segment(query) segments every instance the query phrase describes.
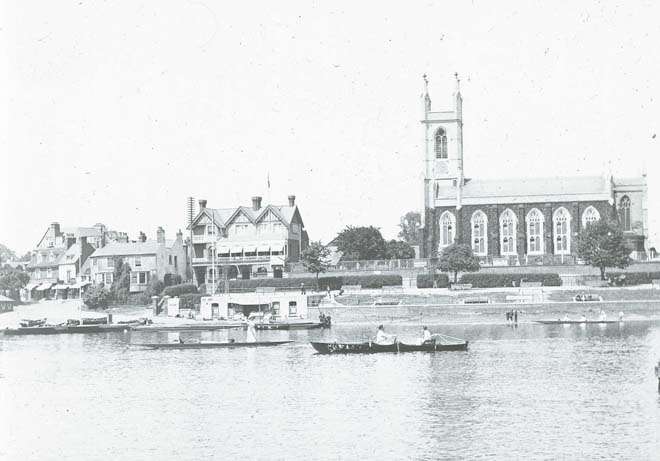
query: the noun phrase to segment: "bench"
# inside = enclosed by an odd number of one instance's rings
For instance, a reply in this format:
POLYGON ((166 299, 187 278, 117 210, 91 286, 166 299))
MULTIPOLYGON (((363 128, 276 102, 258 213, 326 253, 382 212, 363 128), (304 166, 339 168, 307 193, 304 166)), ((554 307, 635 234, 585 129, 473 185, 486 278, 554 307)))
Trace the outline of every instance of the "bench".
POLYGON ((451 290, 468 290, 472 289, 472 284, 461 284, 455 283, 457 284, 451 284, 450 287, 451 290))
POLYGON ((489 304, 490 302, 490 298, 486 297, 473 297, 471 298, 467 298, 463 299, 462 303, 465 304, 489 304))

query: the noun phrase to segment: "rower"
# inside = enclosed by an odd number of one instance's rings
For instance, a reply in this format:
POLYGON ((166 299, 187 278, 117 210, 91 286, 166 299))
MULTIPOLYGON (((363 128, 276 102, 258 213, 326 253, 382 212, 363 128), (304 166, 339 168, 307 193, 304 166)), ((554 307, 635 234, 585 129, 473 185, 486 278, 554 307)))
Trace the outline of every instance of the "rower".
POLYGON ((396 336, 385 333, 383 325, 379 325, 377 332, 376 338, 375 342, 378 344, 391 344, 395 341, 395 337, 396 336))
POLYGON ((606 320, 607 316, 607 314, 601 309, 599 316, 599 320, 603 321, 606 320))
POLYGON ((568 314, 569 313, 566 313, 563 319, 564 321, 568 321, 570 320, 568 314))
POLYGON ((423 326, 422 333, 422 342, 430 341, 432 339, 432 335, 428 329, 427 330, 427 326, 423 326))
POLYGON ((619 322, 623 322, 624 313, 621 310, 619 313, 619 322))

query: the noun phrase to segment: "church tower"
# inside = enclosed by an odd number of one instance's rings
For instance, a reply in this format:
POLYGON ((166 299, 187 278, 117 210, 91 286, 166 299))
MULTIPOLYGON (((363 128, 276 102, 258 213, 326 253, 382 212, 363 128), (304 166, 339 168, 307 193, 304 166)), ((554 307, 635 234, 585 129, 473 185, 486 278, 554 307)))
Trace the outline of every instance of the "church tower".
POLYGON ((460 91, 460 81, 456 73, 456 90, 454 94, 454 109, 447 111, 433 111, 431 107, 431 101, 428 91, 428 80, 424 74, 423 114, 424 144, 424 203, 425 211, 435 209, 435 199, 456 197, 456 209, 461 209, 461 193, 464 182, 463 165, 463 138, 462 97, 460 91))

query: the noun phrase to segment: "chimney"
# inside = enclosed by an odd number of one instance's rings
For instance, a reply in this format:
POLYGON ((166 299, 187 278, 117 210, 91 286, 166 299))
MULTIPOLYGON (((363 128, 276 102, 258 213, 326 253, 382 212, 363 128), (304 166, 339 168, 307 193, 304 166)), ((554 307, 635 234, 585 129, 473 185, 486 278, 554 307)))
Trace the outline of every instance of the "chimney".
POLYGON ((160 226, 159 226, 156 233, 157 235, 157 242, 160 243, 165 243, 165 233, 164 229, 160 226))
POLYGON ((293 207, 295 206, 295 202, 296 196, 294 195, 289 195, 288 197, 288 201, 289 207, 293 207))
POLYGON ((60 224, 57 222, 52 222, 50 226, 51 233, 52 233, 54 237, 60 235, 60 224))
POLYGON ((252 197, 252 207, 254 211, 258 211, 261 207, 261 205, 262 197, 258 196, 254 196, 256 197, 252 197))
POLYGON ((201 199, 198 201, 200 210, 201 211, 205 209, 207 204, 207 200, 201 199))
POLYGON ((179 242, 183 242, 183 234, 180 228, 176 234, 176 240, 179 242))

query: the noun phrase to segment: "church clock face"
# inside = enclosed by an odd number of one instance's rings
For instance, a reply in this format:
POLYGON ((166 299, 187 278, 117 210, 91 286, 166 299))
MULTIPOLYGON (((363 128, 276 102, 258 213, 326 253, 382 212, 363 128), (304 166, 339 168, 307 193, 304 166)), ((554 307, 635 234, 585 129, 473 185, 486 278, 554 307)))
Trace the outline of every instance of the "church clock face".
POLYGON ((448 173, 448 166, 447 162, 442 161, 440 162, 436 162, 436 173, 440 175, 447 175, 448 173))

